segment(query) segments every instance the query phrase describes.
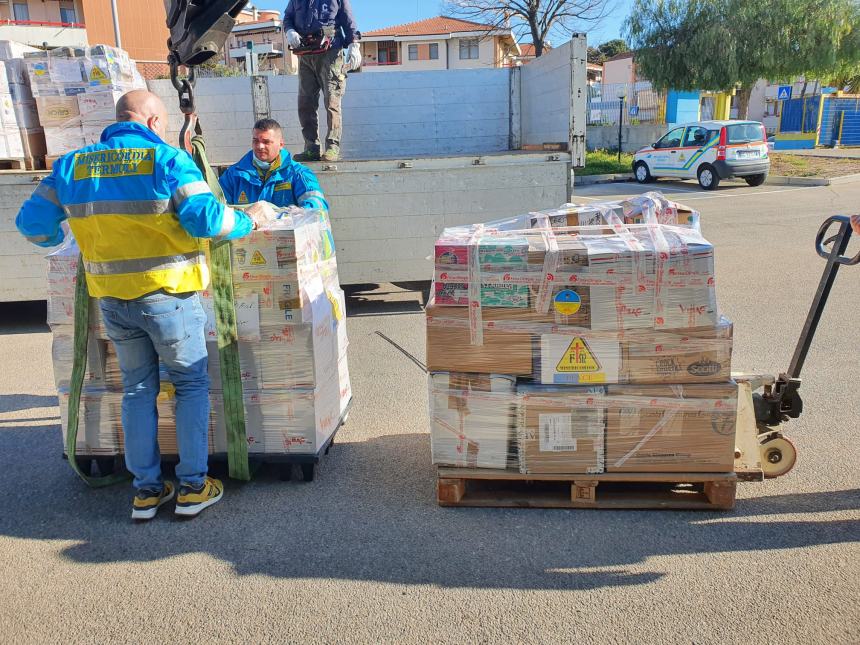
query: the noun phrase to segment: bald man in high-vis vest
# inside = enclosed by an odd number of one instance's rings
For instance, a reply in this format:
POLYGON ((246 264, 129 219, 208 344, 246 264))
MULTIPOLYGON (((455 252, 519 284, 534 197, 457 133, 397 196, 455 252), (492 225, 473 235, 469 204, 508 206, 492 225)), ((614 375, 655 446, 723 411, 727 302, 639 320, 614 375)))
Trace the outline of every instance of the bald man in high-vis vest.
POLYGON ((20 210, 15 223, 21 233, 34 244, 48 248, 64 241, 62 222, 66 219, 79 247, 90 295, 98 299, 108 336, 115 345, 123 380, 122 422, 125 440, 125 459, 137 489, 132 508, 133 520, 153 519, 159 507, 174 498, 175 486, 162 478, 156 400, 160 390, 159 359, 165 364, 176 391, 176 428, 180 462, 175 470, 180 484, 175 513, 192 517, 222 498, 223 483, 208 476, 209 384, 204 326, 206 317, 197 293, 207 287, 210 278, 201 238, 237 239, 249 233, 256 224, 248 215, 218 202, 188 153, 165 143, 167 109, 156 95, 138 89, 122 96, 117 105, 117 122, 104 130, 99 143, 62 156, 20 210))

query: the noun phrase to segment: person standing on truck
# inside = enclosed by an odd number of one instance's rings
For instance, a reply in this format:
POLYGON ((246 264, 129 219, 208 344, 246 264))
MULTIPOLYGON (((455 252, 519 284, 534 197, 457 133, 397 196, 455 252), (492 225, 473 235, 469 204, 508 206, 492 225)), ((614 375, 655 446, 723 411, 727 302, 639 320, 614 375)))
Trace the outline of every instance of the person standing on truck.
POLYGON ((159 359, 165 364, 176 391, 176 429, 180 461, 175 471, 180 483, 175 513, 182 516, 194 516, 223 497, 223 483, 208 475, 209 384, 204 326, 206 317, 197 294, 210 282, 202 238, 234 239, 247 235, 263 217, 258 213, 250 216, 218 202, 189 154, 163 142, 169 120, 165 106, 155 94, 138 89, 121 96, 116 107, 116 123, 103 130, 100 142, 60 157, 15 218, 17 229, 30 241, 45 248, 64 241, 62 222, 66 219, 80 249, 90 296, 98 298, 107 334, 115 346, 123 383, 122 420, 125 442, 125 459, 137 490, 132 506, 133 520, 153 519, 159 507, 174 498, 174 484, 163 479, 157 437, 158 423, 156 400, 160 390, 159 359))
POLYGON ((298 113, 305 143, 305 151, 295 157, 297 161, 335 161, 339 160, 342 129, 341 105, 346 83, 346 72, 359 69, 361 64, 360 33, 353 15, 349 0, 289 0, 284 16, 284 26, 287 42, 293 53, 299 57, 299 71, 298 113), (328 121, 325 151, 322 158, 317 114, 320 90, 323 94, 328 121), (341 53, 346 48, 346 61, 341 53))

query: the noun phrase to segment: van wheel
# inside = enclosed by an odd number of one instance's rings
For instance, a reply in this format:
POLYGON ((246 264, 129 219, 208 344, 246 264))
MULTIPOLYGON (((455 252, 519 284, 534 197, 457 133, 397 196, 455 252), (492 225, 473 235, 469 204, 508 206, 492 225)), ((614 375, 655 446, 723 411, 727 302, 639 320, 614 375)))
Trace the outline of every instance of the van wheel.
POLYGON ((767 178, 767 173, 763 173, 761 174, 748 176, 744 178, 746 182, 749 186, 754 187, 764 184, 767 178))
POLYGON ((699 167, 697 174, 699 185, 706 190, 713 190, 719 186, 720 178, 713 166, 709 164, 704 164, 699 167))
POLYGON ((639 161, 641 162, 637 162, 634 168, 634 175, 637 181, 638 182, 643 184, 652 182, 654 179, 650 172, 648 167, 645 162, 639 161))

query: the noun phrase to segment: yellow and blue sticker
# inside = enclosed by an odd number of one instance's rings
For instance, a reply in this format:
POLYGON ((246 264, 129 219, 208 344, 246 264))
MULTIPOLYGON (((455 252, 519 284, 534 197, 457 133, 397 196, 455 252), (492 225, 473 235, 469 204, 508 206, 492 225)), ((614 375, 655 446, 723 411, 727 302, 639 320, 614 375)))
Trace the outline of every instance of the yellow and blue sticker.
POLYGON ((579 294, 572 290, 567 289, 558 293, 554 299, 554 308, 559 314, 567 316, 574 315, 580 310, 582 302, 579 294))

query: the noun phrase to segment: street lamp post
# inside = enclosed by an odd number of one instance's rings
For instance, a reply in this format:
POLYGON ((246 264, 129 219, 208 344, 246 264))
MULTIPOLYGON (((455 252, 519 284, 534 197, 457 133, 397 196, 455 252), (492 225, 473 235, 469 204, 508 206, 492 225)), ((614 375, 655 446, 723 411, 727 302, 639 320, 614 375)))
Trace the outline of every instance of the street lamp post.
POLYGON ((626 91, 623 87, 618 93, 619 103, 619 112, 618 135, 618 162, 621 163, 622 143, 622 126, 623 122, 624 106, 626 95, 626 91))

